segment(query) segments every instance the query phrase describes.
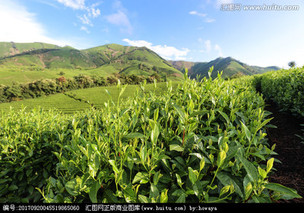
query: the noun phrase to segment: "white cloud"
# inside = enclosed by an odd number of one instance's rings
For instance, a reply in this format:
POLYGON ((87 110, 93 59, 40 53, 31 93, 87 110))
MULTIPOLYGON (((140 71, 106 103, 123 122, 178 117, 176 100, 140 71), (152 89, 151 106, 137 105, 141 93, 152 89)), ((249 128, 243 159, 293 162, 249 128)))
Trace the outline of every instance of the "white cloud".
POLYGON ((56 44, 62 46, 70 43, 68 42, 54 39, 48 36, 46 31, 42 25, 36 20, 36 16, 34 13, 30 13, 23 5, 18 4, 14 1, 0 0, 0 27, 1 25, 0 41, 5 41, 10 42, 8 41, 21 42, 42 42, 56 44))
POLYGON ((209 40, 207 40, 203 43, 205 43, 206 52, 209 53, 210 52, 212 48, 211 45, 211 41, 209 40))
POLYGON ((121 31, 126 32, 130 34, 132 34, 133 28, 129 20, 127 15, 123 12, 122 11, 118 11, 117 13, 112 14, 105 17, 108 22, 110 23, 121 27, 121 31))
POLYGON ((90 13, 88 14, 94 18, 98 17, 101 13, 99 9, 94 9, 96 8, 92 7, 90 13))
POLYGON ((207 15, 207 14, 196 12, 198 11, 190 11, 189 13, 190 15, 194 15, 202 17, 206 17, 207 15))
POLYGON ((89 34, 90 34, 90 31, 86 28, 88 27, 82 26, 81 26, 80 30, 84 31, 89 34))
POLYGON ((223 57, 223 55, 222 48, 217 44, 216 43, 213 47, 213 45, 211 41, 212 40, 203 40, 202 38, 198 38, 198 43, 199 41, 200 47, 201 45, 203 49, 199 50, 199 52, 207 54, 215 54, 215 51, 218 57, 223 57))
POLYGON ((212 50, 212 45, 210 40, 205 40, 205 42, 202 38, 198 38, 198 42, 200 43, 200 46, 203 46, 203 50, 200 50, 200 52, 205 53, 205 52, 208 53, 212 50))
POLYGON ((81 16, 78 16, 78 17, 82 23, 90 26, 94 26, 93 25, 91 21, 91 18, 90 20, 86 14, 85 14, 81 16))
POLYGON ((205 20, 206 23, 211 23, 216 21, 217 20, 210 18, 208 18, 206 19, 205 20))
POLYGON ((153 44, 144 40, 133 40, 133 41, 128 39, 124 39, 122 40, 132 46, 142 47, 146 46, 144 47, 150 48, 152 45, 153 44))
POLYGON ((203 18, 204 18, 204 22, 209 23, 211 23, 215 21, 215 19, 211 18, 207 18, 207 14, 203 13, 199 13, 198 11, 190 11, 189 14, 192 15, 197 16, 203 18))
POLYGON ((105 19, 110 23, 116 25, 120 27, 121 32, 124 32, 132 35, 133 29, 132 25, 127 15, 127 10, 125 9, 120 1, 115 1, 117 2, 114 2, 113 6, 116 10, 116 12, 112 14, 105 16, 105 19))
POLYGON ((144 40, 134 40, 124 39, 122 40, 132 46, 142 47, 144 46, 152 50, 158 54, 162 57, 169 60, 186 60, 186 55, 191 51, 187 48, 178 49, 172 46, 162 45, 154 45, 151 43, 144 40))
POLYGON ((218 53, 219 58, 220 57, 223 57, 223 55, 221 47, 217 44, 216 44, 214 48, 218 53))
POLYGON ((58 2, 63 4, 67 7, 69 7, 76 10, 82 10, 86 8, 85 5, 85 0, 57 0, 58 2))
POLYGON ((56 1, 67 7, 71 8, 75 10, 79 10, 86 11, 86 14, 85 14, 78 16, 79 19, 82 23, 90 26, 93 27, 92 20, 93 19, 97 18, 101 14, 100 9, 96 8, 99 4, 100 3, 96 3, 89 6, 87 6, 85 0, 58 0, 56 1))

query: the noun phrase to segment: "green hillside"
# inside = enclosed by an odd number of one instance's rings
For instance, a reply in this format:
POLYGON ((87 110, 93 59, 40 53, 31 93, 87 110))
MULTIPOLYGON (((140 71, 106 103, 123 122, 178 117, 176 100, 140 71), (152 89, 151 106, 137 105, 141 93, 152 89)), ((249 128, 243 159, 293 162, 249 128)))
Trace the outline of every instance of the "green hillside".
POLYGON ((0 58, 15 55, 20 54, 22 53, 40 49, 60 49, 62 48, 56 45, 38 42, 30 43, 23 43, 5 42, 0 42, 0 58))
POLYGON ((246 64, 236 60, 230 57, 224 58, 220 58, 222 57, 216 59, 209 62, 198 62, 176 61, 170 61, 170 62, 175 68, 180 70, 183 71, 186 67, 189 71, 189 73, 190 77, 195 78, 198 74, 202 77, 208 76, 208 72, 211 66, 215 67, 214 68, 214 72, 212 73, 212 77, 216 77, 219 72, 223 71, 223 77, 226 78, 231 78, 244 75, 251 75, 258 74, 273 70, 278 70, 279 68, 274 66, 270 67, 266 67, 250 66, 246 64))
POLYGON ((69 47, 65 47, 61 48, 57 46, 38 43, 23 44, 23 48, 28 47, 26 51, 15 52, 15 54, 11 54, 9 47, 9 43, 2 44, 8 48, 3 48, 2 53, 3 56, 0 60, 0 70, 6 71, 10 70, 19 71, 17 70, 28 71, 50 71, 56 69, 91 70, 98 70, 104 73, 99 73, 99 75, 106 76, 116 73, 130 75, 132 74, 148 76, 156 74, 163 78, 168 78, 174 80, 181 79, 183 74, 169 63, 154 52, 144 47, 140 47, 124 46, 116 44, 110 44, 83 50, 79 50, 69 47))
POLYGON ((26 43, 0 42, 0 77, 10 75, 8 72, 15 71, 24 71, 22 75, 29 76, 24 72, 31 71, 48 71, 43 74, 38 73, 38 76, 50 76, 46 74, 50 71, 64 69, 67 74, 65 77, 73 76, 73 73, 86 74, 92 74, 106 77, 113 74, 138 75, 146 76, 157 75, 164 79, 178 80, 182 78, 185 68, 189 69, 189 77, 194 78, 199 74, 201 77, 208 76, 208 71, 213 65, 214 71, 211 77, 215 77, 219 72, 223 71, 223 78, 232 78, 244 75, 249 75, 258 74, 273 70, 278 70, 278 67, 266 67, 250 66, 230 57, 224 58, 218 58, 209 62, 167 61, 148 48, 144 47, 125 46, 117 44, 108 44, 83 50, 78 50, 68 46, 64 47, 60 47, 56 45, 34 42, 36 43, 26 43))
POLYGON ((181 78, 182 74, 179 70, 175 69, 172 65, 158 55, 156 53, 145 47, 124 46, 116 44, 109 44, 98 47, 88 49, 81 51, 88 55, 94 64, 98 67, 108 67, 109 65, 117 70, 120 74, 124 74, 128 75, 132 74, 141 75, 150 75, 156 73, 162 76, 166 76, 170 78, 181 78))

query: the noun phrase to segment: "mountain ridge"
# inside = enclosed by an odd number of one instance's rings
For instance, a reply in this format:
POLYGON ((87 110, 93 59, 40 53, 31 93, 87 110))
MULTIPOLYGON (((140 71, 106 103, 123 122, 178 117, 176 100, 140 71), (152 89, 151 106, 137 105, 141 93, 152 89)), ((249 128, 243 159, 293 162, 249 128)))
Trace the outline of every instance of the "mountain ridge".
POLYGON ((182 79, 183 74, 164 59, 151 50, 145 47, 124 46, 117 44, 108 44, 81 50, 66 46, 67 47, 61 47, 54 45, 42 44, 38 42, 32 43, 15 43, 15 45, 19 47, 20 50, 15 52, 11 51, 12 43, 6 42, 0 42, 0 49, 5 49, 6 51, 2 51, 2 56, 0 59, 0 67, 3 69, 10 67, 13 69, 21 69, 19 68, 39 71, 40 70, 64 68, 62 69, 80 69, 84 70, 91 69, 97 69, 110 75, 115 73, 120 74, 132 75, 130 74, 149 76, 155 74, 157 74, 164 79, 168 78, 173 80, 182 79))
POLYGON ((0 42, 0 58, 11 56, 15 56, 14 55, 32 51, 34 50, 47 49, 59 49, 64 48, 57 45, 40 42, 22 43, 16 43, 12 41, 13 42, 0 42))
POLYGON ((125 46, 113 43, 81 50, 68 46, 61 47, 56 45, 39 42, 26 43, 4 42, 0 42, 0 67, 3 68, 11 67, 15 68, 22 67, 22 69, 36 70, 55 69, 61 68, 68 69, 99 69, 103 72, 131 75, 131 74, 147 76, 153 74, 157 74, 164 78, 177 79, 181 79, 185 68, 189 69, 188 76, 195 79, 198 74, 202 77, 207 77, 210 67, 215 67, 211 77, 216 77, 219 72, 223 71, 223 78, 232 78, 244 75, 250 75, 263 73, 272 70, 278 70, 279 68, 275 66, 264 67, 254 66, 250 66, 231 57, 222 58, 220 57, 208 62, 172 61, 166 60, 153 51, 145 47, 125 46))
POLYGON ((246 64, 231 57, 222 58, 224 57, 220 57, 208 62, 200 62, 178 61, 169 61, 175 68, 183 72, 186 67, 188 69, 188 73, 191 78, 196 78, 197 75, 201 75, 201 77, 208 77, 208 73, 209 69, 213 66, 214 70, 211 77, 216 77, 219 72, 223 71, 223 77, 228 78, 232 78, 244 75, 251 75, 258 74, 273 70, 279 70, 280 68, 276 66, 261 67, 257 66, 251 66, 246 64))

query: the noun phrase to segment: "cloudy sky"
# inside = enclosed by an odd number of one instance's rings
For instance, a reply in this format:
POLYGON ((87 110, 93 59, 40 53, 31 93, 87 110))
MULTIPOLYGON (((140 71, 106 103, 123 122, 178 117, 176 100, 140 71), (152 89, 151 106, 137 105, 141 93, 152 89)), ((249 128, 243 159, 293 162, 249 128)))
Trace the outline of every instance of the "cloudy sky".
POLYGON ((145 46, 156 52, 166 59, 196 61, 203 62, 212 60, 218 57, 232 57, 250 65, 267 66, 274 65, 282 67, 287 67, 288 62, 294 60, 298 66, 304 66, 304 4, 302 0, 0 0, 0 41, 29 42, 43 42, 61 45, 69 45, 79 49, 84 49, 109 43, 116 43, 124 45, 145 46))

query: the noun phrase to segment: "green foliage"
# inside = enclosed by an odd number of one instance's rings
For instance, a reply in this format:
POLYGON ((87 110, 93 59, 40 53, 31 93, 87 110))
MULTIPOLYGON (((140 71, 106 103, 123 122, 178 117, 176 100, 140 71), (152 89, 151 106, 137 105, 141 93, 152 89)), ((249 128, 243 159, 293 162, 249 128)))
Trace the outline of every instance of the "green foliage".
POLYGON ((161 82, 160 76, 156 74, 146 77, 133 75, 129 76, 122 74, 112 75, 106 79, 100 76, 89 76, 80 74, 82 75, 75 76, 71 79, 67 79, 63 76, 56 78, 56 80, 49 79, 39 80, 33 82, 21 84, 15 84, 15 82, 12 86, 8 86, 0 85, 0 103, 8 102, 25 99, 31 98, 35 98, 47 95, 66 92, 71 90, 87 88, 104 86, 108 85, 116 85, 119 81, 125 84, 139 84, 145 81, 149 83, 153 83, 155 79, 161 82))
POLYGON ((153 92, 147 92, 144 83, 135 97, 120 101, 127 89, 118 81, 118 93, 117 102, 109 101, 99 110, 92 109, 84 112, 68 116, 53 112, 36 111, 26 114, 3 113, 1 117, 0 170, 5 184, 1 184, 0 196, 4 202, 24 198, 19 202, 36 201, 36 197, 31 194, 39 191, 45 202, 159 202, 271 202, 276 199, 301 197, 293 190, 278 184, 269 183, 268 178, 273 166, 275 152, 268 145, 264 128, 269 121, 267 114, 263 109, 264 103, 262 97, 256 94, 249 81, 232 81, 226 82, 219 76, 214 80, 204 78, 200 83, 187 79, 174 90, 170 81, 167 85, 167 92, 160 96, 153 92), (24 173, 29 166, 34 172, 28 175, 38 179, 32 180, 18 178, 20 170, 24 173), (36 169, 35 161, 40 162, 40 170, 36 169), (38 153, 32 155, 31 151, 38 153))
MULTIPOLYGON (((46 96, 30 99, 25 99, 21 101, 16 101, 5 103, 0 104, 0 110, 7 111, 11 108, 14 110, 19 110, 26 106, 26 111, 29 111, 40 106, 46 109, 55 109, 59 110, 64 113, 69 114, 74 113, 78 111, 82 111, 86 109, 90 109, 92 106, 96 108, 102 108, 107 101, 112 100, 116 103, 119 93, 117 86, 104 86, 98 87, 74 90, 62 93, 46 96), (110 97, 106 91, 112 95, 110 97)), ((153 84, 147 84, 145 87, 145 92, 154 92, 159 95, 167 91, 166 83, 162 82, 163 83, 157 83, 157 87, 153 84)), ((136 90, 141 89, 141 85, 128 85, 126 89, 124 94, 122 94, 121 99, 125 99, 132 98, 136 95, 136 90)), ((176 82, 172 82, 172 87, 176 88, 180 81, 176 82)))
POLYGON ((56 165, 56 156, 54 156, 52 152, 58 149, 56 144, 59 140, 57 133, 66 123, 66 117, 53 111, 46 112, 40 109, 29 112, 22 110, 18 112, 9 111, 4 114, 2 111, 0 126, 1 127, 0 142, 0 169, 0 177, 1 181, 0 192, 0 202, 37 202, 41 199, 41 195, 35 188, 39 188, 45 185, 48 177, 55 175, 56 165), (53 119, 57 116, 60 116, 60 119, 53 119))
POLYGON ((304 144, 304 124, 301 124, 302 128, 303 128, 302 131, 303 132, 302 135, 297 135, 299 134, 295 135, 301 139, 303 144, 304 144))
POLYGON ((295 61, 292 61, 288 63, 288 65, 290 68, 294 68, 296 65, 295 61))
POLYGON ((298 116, 303 117, 304 115, 304 67, 302 68, 298 68, 287 70, 282 70, 268 73, 261 75, 257 81, 258 83, 260 80, 260 88, 262 93, 266 99, 274 101, 278 105, 281 110, 290 112, 298 116))

